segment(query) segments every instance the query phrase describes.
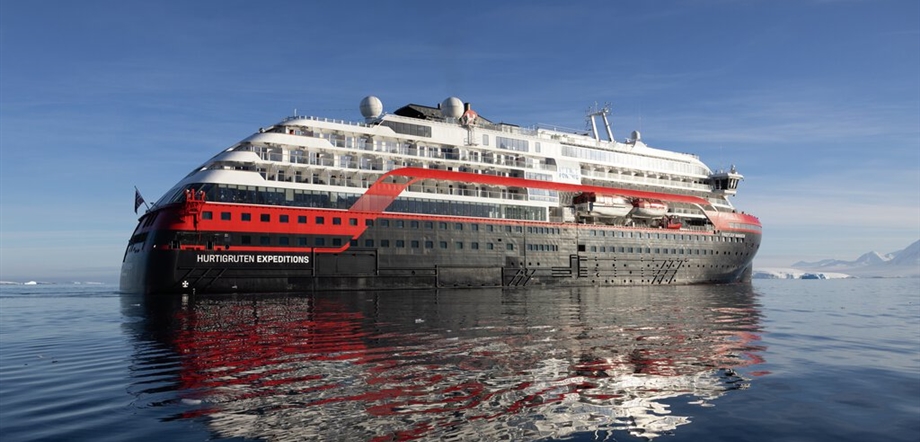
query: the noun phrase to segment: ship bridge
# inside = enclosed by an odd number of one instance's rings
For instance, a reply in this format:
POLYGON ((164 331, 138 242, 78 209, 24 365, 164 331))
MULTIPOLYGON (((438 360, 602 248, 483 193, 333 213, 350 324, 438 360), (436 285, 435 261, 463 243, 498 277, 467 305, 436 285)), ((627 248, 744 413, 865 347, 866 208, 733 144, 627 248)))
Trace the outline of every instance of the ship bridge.
POLYGON ((731 196, 736 195, 739 182, 743 180, 743 175, 737 172, 734 165, 732 165, 729 171, 720 170, 709 175, 709 181, 714 193, 726 196, 731 196))

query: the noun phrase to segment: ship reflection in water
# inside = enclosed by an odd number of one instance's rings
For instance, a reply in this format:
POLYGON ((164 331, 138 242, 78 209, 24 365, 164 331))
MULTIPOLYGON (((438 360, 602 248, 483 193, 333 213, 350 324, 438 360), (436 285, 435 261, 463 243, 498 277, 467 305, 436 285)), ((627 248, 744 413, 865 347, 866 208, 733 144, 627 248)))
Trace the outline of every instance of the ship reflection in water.
MULTIPOLYGON (((761 362, 759 306, 750 284, 739 285, 508 291, 495 290, 388 293, 323 293, 276 296, 232 296, 148 301, 130 305, 142 310, 134 372, 142 377, 146 367, 162 365, 162 351, 150 351, 151 345, 175 353, 175 402, 186 407, 176 418, 204 420, 217 437, 238 437, 267 440, 394 440, 427 439, 525 440, 561 438, 589 432, 604 438, 623 432, 648 439, 667 434, 690 422, 690 417, 671 414, 667 400, 707 407, 728 391, 744 389, 759 372, 752 366, 761 362)), ((138 378, 139 397, 150 393, 138 378)))

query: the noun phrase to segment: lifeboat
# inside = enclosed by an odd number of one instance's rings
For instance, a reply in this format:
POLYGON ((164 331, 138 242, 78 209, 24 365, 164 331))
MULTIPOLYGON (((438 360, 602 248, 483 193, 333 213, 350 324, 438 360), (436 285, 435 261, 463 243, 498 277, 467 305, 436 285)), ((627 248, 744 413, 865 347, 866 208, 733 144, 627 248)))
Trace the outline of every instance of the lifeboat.
POLYGON ((633 218, 658 218, 663 216, 667 213, 668 207, 666 204, 660 201, 656 201, 641 199, 636 199, 632 201, 632 208, 630 214, 633 218))
POLYGON ((664 216, 660 222, 660 227, 671 229, 680 229, 682 226, 682 222, 679 217, 675 216, 664 216))
POLYGON ((573 200, 579 215, 587 217, 624 217, 630 213, 633 209, 632 205, 624 198, 620 196, 597 195, 592 192, 586 192, 576 196, 573 200))

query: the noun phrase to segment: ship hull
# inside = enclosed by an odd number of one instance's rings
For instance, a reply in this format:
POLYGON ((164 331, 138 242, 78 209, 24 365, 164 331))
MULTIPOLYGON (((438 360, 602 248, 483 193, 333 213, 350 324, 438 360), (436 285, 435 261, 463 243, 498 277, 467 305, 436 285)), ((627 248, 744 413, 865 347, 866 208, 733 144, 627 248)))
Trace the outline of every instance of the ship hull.
MULTIPOLYGON (((433 229, 427 230, 423 221, 417 229, 371 226, 346 246, 334 251, 315 248, 296 252, 272 250, 189 249, 141 246, 126 253, 121 276, 122 291, 150 294, 169 293, 298 292, 316 290, 395 290, 438 287, 457 288, 553 286, 629 286, 633 285, 733 283, 749 279, 751 262, 761 241, 758 233, 679 232, 657 229, 613 228, 605 226, 546 224, 537 223, 490 225, 487 220, 467 220, 467 222, 431 223, 433 229), (359 247, 369 243, 378 247, 359 247)), ((161 237, 179 233, 165 231, 150 236, 161 237)), ((393 216, 386 225, 395 226, 400 217, 393 216)))

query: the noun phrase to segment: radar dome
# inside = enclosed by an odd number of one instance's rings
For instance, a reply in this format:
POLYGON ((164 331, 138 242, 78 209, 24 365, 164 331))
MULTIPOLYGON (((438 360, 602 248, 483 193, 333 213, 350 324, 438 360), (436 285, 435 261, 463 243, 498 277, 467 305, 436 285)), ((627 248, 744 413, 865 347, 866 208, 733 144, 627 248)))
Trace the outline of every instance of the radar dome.
POLYGON ((449 118, 458 118, 462 116, 464 109, 463 102, 459 98, 455 97, 450 97, 441 102, 441 112, 444 117, 449 118))
POLYGON ((370 119, 378 117, 383 113, 383 106, 381 101, 378 97, 374 96, 367 96, 361 100, 360 105, 360 109, 361 113, 366 119, 370 119))
POLYGON ((636 141, 641 141, 641 133, 638 131, 633 130, 631 134, 631 138, 636 141))

